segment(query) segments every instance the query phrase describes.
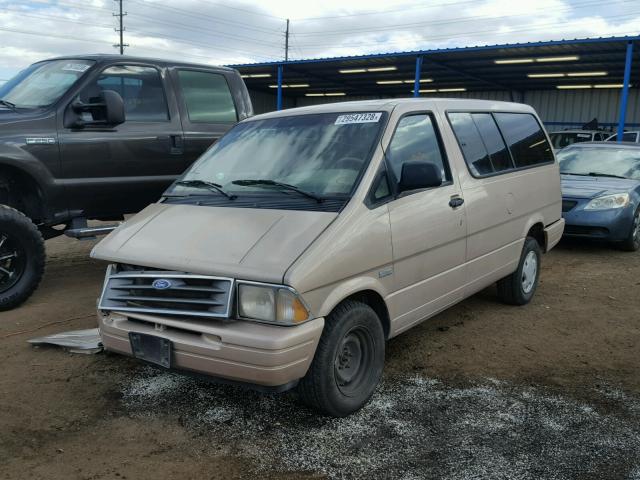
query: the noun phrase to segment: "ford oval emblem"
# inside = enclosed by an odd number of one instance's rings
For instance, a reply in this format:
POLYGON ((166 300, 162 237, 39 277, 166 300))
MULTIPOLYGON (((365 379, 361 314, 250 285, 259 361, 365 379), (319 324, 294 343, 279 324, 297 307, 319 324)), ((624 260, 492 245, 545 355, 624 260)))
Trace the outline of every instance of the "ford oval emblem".
POLYGON ((163 290, 171 288, 172 284, 169 280, 165 279, 157 279, 153 281, 152 286, 154 289, 159 290, 163 290))

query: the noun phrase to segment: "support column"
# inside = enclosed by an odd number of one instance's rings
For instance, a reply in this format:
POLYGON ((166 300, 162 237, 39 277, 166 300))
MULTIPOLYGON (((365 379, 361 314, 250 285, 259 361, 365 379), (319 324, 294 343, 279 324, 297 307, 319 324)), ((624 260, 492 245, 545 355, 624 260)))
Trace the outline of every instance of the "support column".
POLYGON ((421 56, 417 56, 416 59, 415 73, 414 86, 414 92, 413 96, 417 98, 418 97, 420 96, 420 82, 422 65, 423 57, 421 56))
POLYGON ((622 142, 626 118, 629 90, 629 86, 632 63, 633 46, 633 42, 629 41, 627 44, 624 75, 623 84, 621 95, 620 109, 617 136, 617 141, 622 142))
POLYGON ((283 65, 279 64, 277 68, 277 109, 278 111, 282 109, 282 83, 283 69, 283 65))

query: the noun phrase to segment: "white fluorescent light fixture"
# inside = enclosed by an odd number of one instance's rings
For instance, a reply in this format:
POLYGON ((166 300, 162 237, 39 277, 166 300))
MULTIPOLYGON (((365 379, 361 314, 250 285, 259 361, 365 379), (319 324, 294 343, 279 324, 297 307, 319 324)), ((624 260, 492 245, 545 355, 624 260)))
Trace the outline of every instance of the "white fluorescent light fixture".
POLYGON ((580 56, 559 56, 555 57, 544 57, 536 58, 535 61, 538 62, 556 62, 571 61, 575 61, 579 60, 580 56))
POLYGON ((327 96, 325 97, 338 96, 344 96, 347 94, 343 92, 327 92, 325 93, 306 93, 305 96, 312 97, 320 97, 327 96))
POLYGON ((592 88, 592 85, 559 85, 555 88, 560 89, 588 89, 592 88))
POLYGON ((374 67, 364 68, 344 69, 340 69, 338 73, 347 74, 360 73, 373 72, 377 72, 396 71, 398 67, 394 66, 385 66, 383 67, 374 67))
POLYGON ((243 78, 267 78, 271 77, 271 74, 267 73, 262 73, 258 74, 244 74, 240 76, 243 78))
POLYGON ((375 82, 378 84, 381 85, 393 85, 402 84, 403 82, 403 80, 380 80, 375 82))
MULTIPOLYGON (((311 85, 307 84, 282 84, 281 87, 284 88, 307 88, 311 85)), ((278 85, 276 84, 272 85, 269 85, 269 88, 274 88, 274 89, 278 88, 278 85)))
POLYGON ((567 73, 566 75, 569 77, 589 77, 600 76, 604 76, 608 75, 608 72, 604 71, 595 71, 593 72, 577 72, 567 73))
MULTIPOLYGON (((419 79, 419 83, 432 83, 434 79, 430 78, 419 79)), ((414 78, 413 80, 404 80, 404 83, 407 84, 414 84, 415 82, 414 78)))
POLYGON ((525 58, 527 59, 504 59, 494 60, 494 63, 499 64, 518 64, 533 63, 535 59, 529 58, 525 58))
MULTIPOLYGON (((592 86, 595 88, 605 88, 603 89, 610 88, 623 88, 624 86, 624 84, 597 84, 592 86)), ((632 87, 631 83, 630 85, 629 83, 629 87, 632 87)))
MULTIPOLYGON (((431 89, 419 89, 418 92, 421 93, 433 93, 440 92, 438 93, 457 92, 463 92, 467 90, 466 88, 459 87, 457 88, 453 88, 431 89)), ((416 90, 410 90, 413 94, 416 90)))
POLYGON ((527 77, 532 78, 556 78, 565 77, 565 73, 530 73, 532 74, 527 74, 527 77))

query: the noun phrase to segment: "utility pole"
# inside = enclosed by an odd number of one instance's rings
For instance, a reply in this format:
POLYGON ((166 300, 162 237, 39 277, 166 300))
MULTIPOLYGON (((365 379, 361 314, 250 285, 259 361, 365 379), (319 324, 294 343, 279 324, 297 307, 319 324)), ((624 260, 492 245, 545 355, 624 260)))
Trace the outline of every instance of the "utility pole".
POLYGON ((112 15, 119 18, 119 27, 114 30, 119 33, 119 44, 115 44, 114 47, 119 49, 120 56, 124 54, 124 47, 128 47, 130 45, 124 44, 123 35, 124 29, 123 22, 123 18, 128 14, 125 12, 123 12, 123 0, 113 0, 119 3, 119 13, 115 13, 112 15))
POLYGON ((290 20, 286 18, 286 23, 285 42, 285 61, 288 61, 289 45, 289 30, 290 20))

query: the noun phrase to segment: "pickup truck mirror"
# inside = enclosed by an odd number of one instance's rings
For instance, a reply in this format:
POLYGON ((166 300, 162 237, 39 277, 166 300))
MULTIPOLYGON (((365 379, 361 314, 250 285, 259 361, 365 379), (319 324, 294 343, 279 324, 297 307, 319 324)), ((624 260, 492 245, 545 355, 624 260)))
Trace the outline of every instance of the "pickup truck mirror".
POLYGON ((398 186, 398 194, 406 191, 436 187, 442 185, 442 174, 439 168, 432 163, 424 162, 408 162, 403 164, 401 172, 401 177, 398 186))
POLYGON ((103 126, 112 127, 124 123, 125 119, 124 101, 118 93, 112 90, 103 90, 95 102, 85 103, 78 100, 71 104, 71 110, 73 114, 65 118, 65 127, 70 128, 83 128, 89 126, 103 126), (81 113, 89 112, 94 120, 89 121, 83 120, 81 113))

